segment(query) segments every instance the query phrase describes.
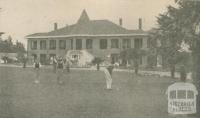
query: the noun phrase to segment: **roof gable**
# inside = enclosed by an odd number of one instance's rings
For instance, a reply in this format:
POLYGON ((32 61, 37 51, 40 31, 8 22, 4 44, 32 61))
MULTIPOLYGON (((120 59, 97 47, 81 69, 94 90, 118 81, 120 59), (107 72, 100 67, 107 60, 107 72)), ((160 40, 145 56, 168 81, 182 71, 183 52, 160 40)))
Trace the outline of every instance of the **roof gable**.
POLYGON ((82 12, 82 13, 77 23, 80 23, 78 24, 82 23, 86 23, 90 21, 89 17, 88 16, 86 10, 85 12, 85 8, 82 12))

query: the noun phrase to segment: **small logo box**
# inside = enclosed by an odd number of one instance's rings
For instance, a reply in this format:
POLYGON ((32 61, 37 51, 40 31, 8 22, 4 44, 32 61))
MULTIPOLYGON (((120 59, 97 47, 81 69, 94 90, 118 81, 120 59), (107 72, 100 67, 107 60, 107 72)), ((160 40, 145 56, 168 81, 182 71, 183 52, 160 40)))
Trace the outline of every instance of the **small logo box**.
POLYGON ((167 91, 166 93, 168 97, 168 113, 173 114, 195 114, 196 112, 196 97, 198 93, 197 89, 196 88, 193 84, 189 83, 178 82, 169 86, 167 91))

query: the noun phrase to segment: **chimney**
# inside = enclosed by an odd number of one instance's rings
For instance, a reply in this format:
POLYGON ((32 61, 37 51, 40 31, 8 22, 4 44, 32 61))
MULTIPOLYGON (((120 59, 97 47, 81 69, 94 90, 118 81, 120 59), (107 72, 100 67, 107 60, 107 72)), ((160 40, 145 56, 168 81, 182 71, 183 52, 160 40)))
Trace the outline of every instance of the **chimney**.
POLYGON ((58 28, 57 23, 54 23, 54 30, 57 30, 58 28))
POLYGON ((142 30, 142 20, 143 19, 139 18, 139 22, 138 27, 139 30, 142 30))
POLYGON ((119 18, 119 25, 122 26, 123 25, 122 18, 119 18))

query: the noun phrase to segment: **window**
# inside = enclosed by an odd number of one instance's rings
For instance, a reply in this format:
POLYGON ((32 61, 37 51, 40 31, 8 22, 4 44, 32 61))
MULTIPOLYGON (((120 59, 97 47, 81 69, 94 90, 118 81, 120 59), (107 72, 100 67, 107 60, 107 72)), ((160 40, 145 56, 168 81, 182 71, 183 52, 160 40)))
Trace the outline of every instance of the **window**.
POLYGON ((59 40, 59 49, 66 49, 66 40, 59 40))
POLYGON ((46 40, 41 40, 40 43, 40 49, 42 50, 46 49, 46 40))
POLYGON ((147 38, 147 48, 158 47, 161 45, 159 43, 161 42, 157 39, 147 38))
MULTIPOLYGON (((151 48, 152 47, 151 43, 153 40, 149 38, 148 40, 147 38, 147 48, 151 48)), ((154 41, 154 43, 155 43, 155 42, 154 41)))
POLYGON ((187 99, 194 99, 194 92, 192 90, 188 90, 187 93, 187 99))
POLYGON ((36 50, 37 48, 37 41, 31 41, 31 48, 32 50, 36 50))
POLYGON ((176 99, 176 91, 170 91, 170 96, 169 94, 170 99, 176 99))
POLYGON ((56 49, 56 40, 50 40, 49 49, 53 49, 52 50, 56 49))
POLYGON ((138 49, 141 48, 142 48, 143 43, 143 39, 141 38, 136 38, 135 40, 134 47, 138 49))
POLYGON ((131 48, 131 40, 129 39, 123 39, 122 43, 123 49, 131 48))
POLYGON ((86 42, 86 49, 92 49, 93 40, 91 39, 87 39, 86 42))
POLYGON ((111 39, 111 48, 119 48, 119 40, 117 39, 111 39))
POLYGON ((101 39, 100 42, 100 49, 107 49, 107 39, 101 39))
POLYGON ((177 98, 180 99, 186 99, 186 90, 178 90, 177 93, 177 98))
POLYGON ((46 59, 46 54, 40 54, 40 60, 41 64, 46 64, 47 60, 46 59))
POLYGON ((77 50, 81 50, 82 48, 82 39, 76 39, 76 48, 77 50))

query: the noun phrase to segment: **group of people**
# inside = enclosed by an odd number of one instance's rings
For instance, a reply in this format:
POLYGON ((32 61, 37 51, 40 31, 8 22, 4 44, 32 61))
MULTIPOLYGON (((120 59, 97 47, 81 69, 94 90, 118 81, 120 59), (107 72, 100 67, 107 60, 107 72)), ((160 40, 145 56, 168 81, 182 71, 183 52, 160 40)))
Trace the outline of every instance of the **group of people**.
MULTIPOLYGON (((56 73, 57 78, 57 82, 60 84, 64 83, 63 82, 61 79, 65 68, 67 71, 68 72, 70 72, 70 64, 71 64, 69 59, 65 59, 61 57, 51 57, 50 60, 50 64, 54 65, 53 66, 53 72, 56 73)), ((40 81, 40 76, 39 76, 40 74, 39 69, 40 71, 41 63, 37 60, 36 59, 34 63, 34 67, 36 74, 36 78, 34 82, 37 83, 41 82, 40 81)))
POLYGON ((50 61, 52 61, 49 63, 53 65, 53 70, 55 74, 57 71, 57 69, 66 69, 68 73, 69 71, 70 73, 70 69, 71 61, 67 58, 65 59, 61 57, 51 57, 50 61))
MULTIPOLYGON (((53 72, 56 73, 57 79, 58 84, 62 84, 63 83, 62 78, 62 77, 64 70, 67 70, 67 72, 70 72, 70 67, 71 63, 69 59, 64 59, 61 57, 54 57, 50 58, 50 64, 52 64, 53 68, 53 72)), ((114 68, 115 67, 111 64, 107 66, 108 67, 102 68, 102 69, 105 75, 106 83, 106 89, 110 90, 112 89, 111 84, 112 86, 112 72, 114 68)), ((34 63, 34 67, 36 74, 36 78, 34 82, 36 83, 40 83, 40 70, 39 72, 41 65, 41 64, 37 59, 34 63)))

